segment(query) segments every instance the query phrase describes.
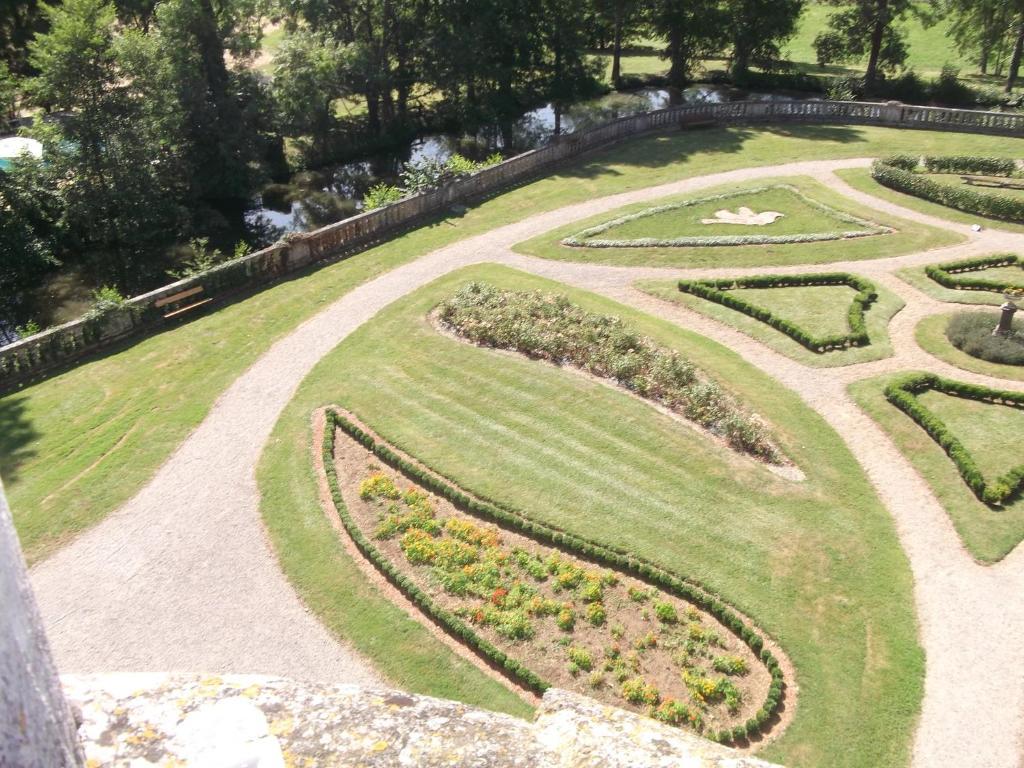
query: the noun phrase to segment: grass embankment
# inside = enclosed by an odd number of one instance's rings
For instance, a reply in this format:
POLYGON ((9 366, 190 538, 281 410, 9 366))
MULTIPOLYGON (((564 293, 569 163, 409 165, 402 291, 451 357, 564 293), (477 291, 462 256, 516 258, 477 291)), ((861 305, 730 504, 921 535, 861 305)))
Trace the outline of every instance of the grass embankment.
MULTIPOLYGON (((811 264, 889 257, 952 244, 963 240, 962 236, 925 225, 894 218, 847 200, 806 176, 758 180, 727 185, 629 206, 551 231, 516 245, 515 250, 530 255, 558 260, 634 266, 683 267, 745 267, 811 264), (810 198, 839 211, 895 229, 895 233, 820 242, 726 246, 571 247, 561 243, 562 239, 615 219, 662 205, 768 186, 776 184, 791 185, 810 198)), ((785 234, 864 229, 825 214, 790 194, 786 199, 777 199, 779 213, 795 212, 791 223, 785 218, 765 227, 733 226, 726 232, 727 225, 700 225, 699 218, 720 208, 737 209, 744 197, 739 197, 698 205, 700 215, 693 220, 688 208, 633 220, 596 237, 610 239, 627 226, 631 237, 657 237, 674 231, 673 212, 683 231, 674 235, 775 235, 775 225, 785 223, 785 234), (810 227, 789 232, 794 221, 798 227, 810 227)))
MULTIPOLYGON (((1024 367, 989 362, 972 356, 955 347, 946 336, 946 327, 953 313, 930 316, 921 321, 915 330, 915 337, 919 345, 926 351, 944 361, 959 368, 976 373, 1009 380, 1024 381, 1024 367)), ((985 313, 991 317, 993 329, 999 318, 999 311, 985 313)))
MULTIPOLYGON (((1019 139, 860 127, 790 126, 774 130, 740 128, 671 134, 632 141, 567 165, 549 176, 489 200, 461 216, 426 226, 345 261, 282 283, 190 323, 139 342, 122 351, 85 362, 66 373, 0 399, 0 465, 25 553, 33 562, 119 506, 145 483, 187 434, 202 420, 216 397, 272 343, 329 302, 376 274, 451 242, 562 205, 696 175, 744 167, 819 158, 866 156, 913 150, 930 154, 1018 154, 1022 144, 1019 139)), ((726 251, 718 265, 731 263, 726 251)))
MULTIPOLYGON (((1024 225, 1006 222, 966 213, 893 190, 878 183, 871 176, 870 169, 842 169, 836 173, 841 179, 855 189, 915 211, 947 220, 951 222, 969 225, 977 224, 985 229, 996 229, 1009 232, 1024 233, 1024 225)), ((977 147, 970 151, 974 154, 989 154, 984 147, 977 147)), ((932 154, 927 150, 916 150, 910 150, 914 154, 932 154)))
MULTIPOLYGON (((1000 509, 993 509, 978 500, 961 478, 956 467, 940 446, 908 416, 886 401, 883 393, 884 385, 894 377, 878 377, 850 385, 850 393, 865 410, 891 437, 904 455, 926 481, 948 514, 969 552, 980 562, 991 563, 1000 560, 1024 538, 1024 500, 1020 497, 1000 509)), ((998 474, 983 460, 991 449, 1019 462, 1020 451, 1014 448, 1019 443, 1020 431, 1011 440, 1001 439, 1002 428, 992 422, 1012 409, 943 396, 954 402, 940 414, 954 433, 973 453, 980 444, 990 440, 990 444, 974 456, 986 477, 998 474), (978 413, 979 408, 999 409, 978 413)))
POLYGON ((408 675, 396 682, 419 687, 440 677, 432 660, 418 672, 377 621, 394 610, 370 590, 343 554, 320 510, 311 466, 309 413, 321 404, 336 403, 353 410, 390 441, 474 493, 509 504, 539 519, 605 544, 623 547, 715 589, 779 640, 796 667, 800 689, 795 722, 764 754, 791 766, 869 766, 905 764, 921 692, 923 660, 916 640, 909 571, 888 517, 859 468, 836 435, 794 395, 726 349, 702 337, 596 296, 500 267, 481 266, 445 277, 383 311, 326 357, 308 377, 278 423, 258 469, 265 520, 288 573, 333 629, 378 661, 408 675), (643 402, 596 381, 510 353, 481 349, 437 333, 426 318, 431 308, 473 278, 506 288, 558 290, 588 311, 619 315, 642 334, 689 357, 768 420, 783 446, 808 475, 803 484, 780 479, 761 464, 705 438, 643 402))
MULTIPOLYGON (((876 286, 878 298, 864 315, 871 343, 865 346, 822 353, 813 352, 786 334, 742 312, 679 290, 677 281, 644 281, 637 284, 640 289, 663 300, 675 302, 734 328, 782 354, 803 364, 816 367, 837 367, 890 357, 893 351, 888 331, 889 320, 904 306, 904 302, 888 290, 876 286)), ((846 286, 815 286, 762 289, 740 289, 732 292, 770 309, 776 314, 820 335, 849 332, 847 311, 856 291, 846 286)))

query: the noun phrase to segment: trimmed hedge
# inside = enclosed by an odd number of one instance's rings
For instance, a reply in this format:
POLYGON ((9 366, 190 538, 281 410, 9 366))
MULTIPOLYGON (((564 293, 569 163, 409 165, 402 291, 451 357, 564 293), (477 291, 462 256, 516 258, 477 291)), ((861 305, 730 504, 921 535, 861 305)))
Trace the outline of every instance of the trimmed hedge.
POLYGON ((1024 289, 1024 264, 1016 254, 1000 254, 986 257, 967 259, 926 266, 925 273, 931 279, 944 287, 956 290, 970 290, 1000 292, 1009 287, 1024 289), (958 277, 959 274, 980 271, 988 268, 1015 265, 1022 266, 1021 278, 1020 282, 1008 285, 1004 282, 982 279, 958 277))
POLYGON ((654 207, 616 218, 581 231, 562 240, 562 244, 571 247, 616 248, 647 247, 700 247, 803 243, 828 241, 891 233, 892 229, 832 208, 809 197, 791 185, 779 184, 736 191, 654 207), (689 236, 669 239, 645 238, 619 240, 611 239, 597 239, 592 237, 622 224, 669 211, 677 210, 709 202, 726 200, 767 191, 775 189, 783 189, 789 191, 805 203, 840 221, 862 227, 858 230, 782 235, 766 235, 762 234, 689 236))
POLYGON ((1024 487, 1024 464, 1014 468, 991 484, 987 483, 969 451, 941 420, 919 402, 916 396, 930 389, 949 395, 978 401, 1024 408, 1024 393, 992 389, 977 385, 945 379, 934 374, 925 373, 908 375, 888 384, 883 392, 887 400, 905 413, 927 432, 943 449, 955 464, 962 478, 978 499, 991 506, 998 506, 1016 496, 1024 487))
POLYGON ((759 320, 782 332, 813 352, 819 353, 871 344, 866 326, 865 313, 877 299, 877 291, 872 283, 862 278, 846 273, 829 273, 810 275, 767 275, 733 279, 703 280, 680 280, 678 286, 680 290, 723 305, 759 320), (848 310, 848 321, 850 332, 846 334, 821 337, 813 336, 798 325, 779 317, 766 308, 755 305, 745 299, 729 294, 730 290, 745 288, 766 288, 828 285, 846 285, 858 291, 848 310))
POLYGON ((727 606, 693 581, 683 579, 624 550, 595 543, 561 529, 534 521, 517 511, 489 500, 468 495, 437 474, 403 458, 388 446, 363 430, 336 410, 327 410, 323 445, 323 461, 334 505, 345 528, 360 551, 380 572, 448 633, 480 653, 489 663, 526 688, 542 694, 549 686, 540 677, 477 634, 474 629, 437 604, 386 558, 362 532, 344 505, 333 460, 336 429, 340 430, 372 452, 383 462, 420 486, 448 500, 459 509, 522 534, 545 545, 559 548, 600 565, 622 571, 693 604, 710 613, 747 645, 769 670, 771 679, 769 691, 760 709, 742 725, 730 730, 705 733, 706 737, 726 744, 764 731, 780 706, 785 688, 784 677, 778 660, 764 644, 763 638, 727 606))
MULTIPOLYGON (((900 155, 874 161, 871 172, 874 179, 883 186, 964 212, 1010 222, 1024 223, 1024 197, 1019 198, 983 192, 933 181, 923 174, 914 172, 918 165, 916 161, 910 166, 910 156, 900 155)), ((986 158, 954 157, 950 158, 928 157, 924 159, 926 168, 942 168, 946 170, 954 165, 960 173, 988 173, 988 168, 1005 168, 1007 163, 1013 163, 1014 173, 1016 169, 1016 161, 999 158, 986 158), (948 160, 949 166, 942 166, 948 160)))
POLYGON ((925 169, 930 173, 978 174, 1009 177, 1014 175, 1018 169, 1015 159, 979 156, 925 156, 924 161, 925 169))

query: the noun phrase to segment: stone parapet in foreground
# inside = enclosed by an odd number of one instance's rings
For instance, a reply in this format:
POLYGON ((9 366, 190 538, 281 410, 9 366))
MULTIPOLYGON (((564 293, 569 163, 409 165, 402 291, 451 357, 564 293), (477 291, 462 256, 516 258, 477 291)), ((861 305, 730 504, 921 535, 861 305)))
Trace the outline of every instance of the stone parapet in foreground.
POLYGON ((770 764, 658 722, 567 691, 552 688, 545 695, 532 722, 447 701, 395 691, 344 685, 311 684, 258 676, 192 677, 157 674, 63 676, 67 699, 80 710, 83 722, 79 730, 89 766, 189 765, 222 768, 272 768, 287 766, 453 766, 595 768, 773 768, 770 764))

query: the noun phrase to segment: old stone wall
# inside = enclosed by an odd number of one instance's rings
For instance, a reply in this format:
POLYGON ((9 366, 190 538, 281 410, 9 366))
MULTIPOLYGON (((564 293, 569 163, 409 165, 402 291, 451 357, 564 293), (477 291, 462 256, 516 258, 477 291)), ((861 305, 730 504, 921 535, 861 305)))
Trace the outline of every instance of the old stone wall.
POLYGON ((389 690, 301 683, 274 678, 241 676, 200 678, 133 674, 62 678, 69 698, 82 712, 81 736, 89 765, 126 766, 140 764, 267 768, 290 766, 377 766, 531 768, 772 768, 771 764, 700 738, 696 735, 558 688, 547 691, 531 722, 453 702, 389 690))
POLYGON ((550 166, 602 146, 644 133, 701 125, 789 124, 851 124, 1024 136, 1024 114, 1016 114, 858 102, 802 101, 776 102, 748 101, 677 106, 618 119, 592 129, 562 136, 544 148, 523 153, 473 175, 373 211, 362 213, 309 233, 289 235, 286 241, 220 266, 198 276, 181 280, 130 300, 124 308, 104 316, 77 320, 0 348, 0 393, 66 365, 93 351, 137 334, 152 332, 240 291, 250 290, 311 265, 370 246, 460 202, 488 195, 541 173, 550 166))

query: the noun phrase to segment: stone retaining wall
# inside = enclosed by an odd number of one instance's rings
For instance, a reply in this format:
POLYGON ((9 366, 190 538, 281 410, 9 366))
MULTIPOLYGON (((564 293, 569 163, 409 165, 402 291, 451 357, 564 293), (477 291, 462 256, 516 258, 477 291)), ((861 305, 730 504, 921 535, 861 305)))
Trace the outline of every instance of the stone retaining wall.
POLYGON ((82 318, 0 348, 0 391, 9 390, 67 364, 84 355, 125 338, 161 328, 239 291, 251 290, 287 274, 328 260, 339 254, 364 249, 462 201, 481 198, 539 174, 554 164, 617 141, 649 132, 706 125, 783 124, 851 124, 1024 136, 1024 114, 1015 114, 857 102, 807 101, 747 101, 676 106, 619 119, 588 130, 557 137, 545 148, 529 151, 438 189, 419 194, 376 210, 365 212, 309 233, 289 235, 286 240, 197 276, 181 280, 131 299, 124 308, 102 317, 82 318))
POLYGON ((79 732, 89 766, 156 765, 279 768, 286 766, 377 766, 529 768, 780 768, 684 731, 558 688, 547 691, 531 722, 449 701, 389 690, 296 682, 274 678, 242 676, 200 678, 134 674, 63 677, 66 696, 82 717, 79 732))

